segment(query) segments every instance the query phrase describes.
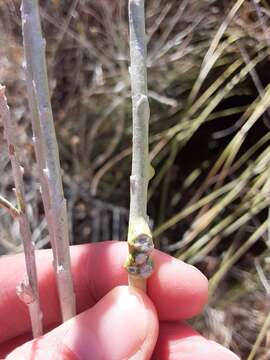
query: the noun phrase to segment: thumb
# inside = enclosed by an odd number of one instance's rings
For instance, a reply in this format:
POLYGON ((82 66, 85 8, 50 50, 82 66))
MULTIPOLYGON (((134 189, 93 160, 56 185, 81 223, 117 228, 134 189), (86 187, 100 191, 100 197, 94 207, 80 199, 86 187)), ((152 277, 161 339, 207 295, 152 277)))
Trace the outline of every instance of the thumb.
POLYGON ((45 359, 78 360, 90 359, 99 360, 150 359, 155 346, 158 334, 158 321, 155 308, 150 300, 144 293, 139 290, 131 289, 125 286, 121 286, 115 288, 100 300, 96 305, 68 321, 52 331, 41 337, 26 343, 15 350, 6 358, 9 360, 29 359, 41 360, 45 359))

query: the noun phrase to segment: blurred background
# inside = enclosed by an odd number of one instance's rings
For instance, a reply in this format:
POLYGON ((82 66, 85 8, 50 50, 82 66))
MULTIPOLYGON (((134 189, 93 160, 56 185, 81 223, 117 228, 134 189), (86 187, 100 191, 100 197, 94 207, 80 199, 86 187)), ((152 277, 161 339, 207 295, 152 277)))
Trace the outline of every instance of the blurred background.
MULTIPOLYGON (((149 94, 151 111, 150 132, 150 157, 156 173, 149 186, 149 213, 153 227, 157 247, 201 269, 210 280, 210 301, 202 316, 192 321, 193 325, 206 336, 229 347, 246 360, 252 350, 255 359, 270 359, 270 330, 267 326, 270 320, 270 242, 267 230, 270 189, 270 52, 270 2, 265 0, 147 0, 148 70, 149 94)), ((61 160, 65 193, 68 203, 71 244, 113 239, 125 240, 128 220, 129 192, 129 179, 131 164, 131 113, 127 11, 127 0, 40 0, 43 31, 47 41, 47 60, 52 104, 61 160)), ((25 181, 29 214, 36 248, 49 247, 34 155, 24 72, 20 10, 20 2, 16 0, 0 0, 0 82, 7 86, 7 95, 12 114, 17 122, 21 160, 25 168, 25 181)), ((0 254, 13 253, 22 251, 18 227, 4 211, 0 210, 0 254)), ((0 119, 0 193, 14 202, 13 183, 0 119)))

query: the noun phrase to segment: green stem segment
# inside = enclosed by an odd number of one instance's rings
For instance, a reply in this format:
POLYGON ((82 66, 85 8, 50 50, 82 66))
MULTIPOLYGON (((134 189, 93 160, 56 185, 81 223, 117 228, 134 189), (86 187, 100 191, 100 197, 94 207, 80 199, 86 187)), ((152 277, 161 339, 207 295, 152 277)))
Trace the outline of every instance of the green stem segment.
POLYGON ((149 256, 154 247, 150 228, 149 228, 147 212, 147 195, 148 183, 151 177, 151 166, 149 160, 148 140, 150 109, 149 108, 147 84, 146 56, 147 52, 146 47, 145 24, 145 7, 144 0, 129 0, 130 49, 130 70, 132 97, 133 133, 132 166, 132 173, 130 179, 130 210, 128 239, 129 255, 127 260, 125 266, 129 274, 129 284, 146 291, 146 280, 151 274, 153 269, 153 265, 149 256))

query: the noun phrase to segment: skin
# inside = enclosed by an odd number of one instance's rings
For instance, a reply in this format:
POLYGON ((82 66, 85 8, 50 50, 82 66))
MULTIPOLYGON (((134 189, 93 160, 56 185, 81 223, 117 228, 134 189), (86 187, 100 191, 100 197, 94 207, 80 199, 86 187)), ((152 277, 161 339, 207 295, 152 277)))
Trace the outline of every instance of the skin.
POLYGON ((185 320, 198 315, 203 309, 207 301, 207 279, 195 268, 156 250, 153 253, 155 272, 148 281, 148 296, 139 290, 127 288, 127 274, 123 266, 127 251, 127 244, 122 242, 105 242, 96 244, 90 244, 71 247, 72 269, 77 302, 77 316, 60 326, 60 312, 52 263, 51 251, 45 250, 37 252, 38 271, 41 305, 44 316, 43 322, 47 333, 41 337, 31 341, 31 329, 26 306, 19 300, 15 293, 15 288, 25 271, 24 259, 22 255, 3 256, 0 261, 0 359, 17 360, 61 360, 82 360, 86 359, 105 360, 141 360, 145 359, 170 360, 178 359, 185 360, 234 360, 239 358, 228 350, 214 342, 207 340, 186 324, 185 320))

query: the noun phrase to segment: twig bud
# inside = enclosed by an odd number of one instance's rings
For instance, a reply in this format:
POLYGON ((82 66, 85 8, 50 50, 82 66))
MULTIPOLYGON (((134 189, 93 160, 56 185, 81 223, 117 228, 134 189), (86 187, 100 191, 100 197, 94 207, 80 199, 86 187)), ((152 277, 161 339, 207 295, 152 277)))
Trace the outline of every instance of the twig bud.
POLYGON ((153 270, 153 263, 149 260, 147 263, 140 267, 140 276, 146 279, 147 278, 152 274, 153 270))
POLYGON ((145 263, 147 261, 148 255, 145 253, 140 253, 136 255, 135 256, 135 262, 137 265, 141 265, 145 263))
POLYGON ((136 240, 134 241, 134 245, 133 245, 136 252, 141 253, 147 254, 148 255, 153 251, 154 247, 153 241, 151 237, 149 235, 143 234, 139 236, 138 236, 136 240))
POLYGON ((26 279, 22 281, 16 286, 16 292, 21 301, 28 305, 35 301, 35 296, 32 288, 28 281, 26 279))

